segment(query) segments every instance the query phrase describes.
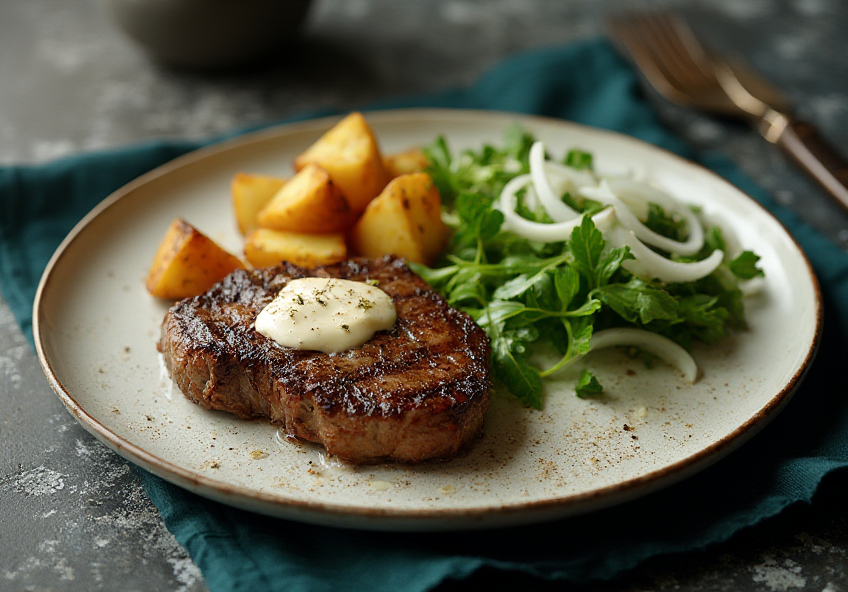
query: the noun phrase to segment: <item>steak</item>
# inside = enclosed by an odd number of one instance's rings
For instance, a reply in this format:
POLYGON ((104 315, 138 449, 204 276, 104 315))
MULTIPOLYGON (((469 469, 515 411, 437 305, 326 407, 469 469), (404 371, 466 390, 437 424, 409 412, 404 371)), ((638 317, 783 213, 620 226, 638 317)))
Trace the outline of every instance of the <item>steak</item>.
POLYGON ((378 260, 356 259, 308 270, 285 262, 276 267, 235 271, 204 294, 177 302, 164 317, 159 347, 171 377, 187 398, 207 409, 227 411, 241 418, 269 418, 272 423, 282 425, 287 436, 321 444, 327 452, 350 464, 369 464, 393 461, 415 463, 428 460, 449 459, 464 450, 481 430, 490 390, 489 367, 490 347, 488 337, 468 315, 451 307, 400 259, 389 256, 378 260), (332 354, 281 346, 254 330, 256 316, 290 280, 305 277, 322 277, 378 282, 378 286, 393 298, 398 317, 391 331, 380 331, 360 347, 332 354))

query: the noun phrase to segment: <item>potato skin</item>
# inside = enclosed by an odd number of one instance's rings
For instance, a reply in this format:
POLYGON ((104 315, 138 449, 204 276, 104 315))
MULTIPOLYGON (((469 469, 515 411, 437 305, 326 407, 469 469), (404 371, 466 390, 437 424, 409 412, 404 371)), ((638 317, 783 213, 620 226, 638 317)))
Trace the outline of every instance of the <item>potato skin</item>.
POLYGON ((327 171, 318 165, 310 163, 302 168, 295 176, 284 185, 258 213, 257 222, 260 227, 284 231, 321 234, 345 230, 353 224, 355 216, 348 202, 327 171))
POLYGON ((370 201, 381 192, 390 179, 385 169, 382 155, 373 132, 362 114, 358 112, 352 112, 329 130, 294 160, 294 167, 297 172, 310 163, 319 165, 325 169, 347 199, 353 211, 358 214, 364 211, 370 201))
POLYGON ((146 285, 150 294, 156 297, 173 300, 177 300, 203 293, 235 269, 244 268, 244 263, 181 218, 177 218, 171 224, 157 250, 149 269, 146 285))
POLYGON ((236 268, 265 267, 288 261, 304 267, 333 264, 356 255, 372 257, 394 254, 412 261, 432 265, 446 244, 450 231, 441 220, 441 199, 432 179, 424 171, 429 163, 423 151, 416 147, 386 155, 382 154, 374 134, 362 113, 352 112, 327 131, 296 158, 293 164, 296 172, 292 178, 245 172, 236 172, 231 181, 232 209, 237 226, 244 239, 244 261, 228 252, 181 218, 175 219, 159 246, 148 272, 147 289, 153 296, 175 300, 203 293, 236 268))
POLYGON ((257 227, 257 216, 259 212, 274 196, 286 182, 286 179, 272 176, 248 173, 237 173, 233 178, 231 185, 232 205, 238 227, 243 236, 257 227))
POLYGON ((302 267, 312 267, 337 263, 347 258, 347 249, 344 233, 310 234, 259 228, 247 236, 245 244, 245 256, 249 263, 257 268, 277 265, 283 261, 288 261, 302 267))
POLYGON ((355 254, 370 257, 380 257, 386 254, 393 254, 414 262, 432 265, 446 244, 449 237, 449 230, 441 219, 441 201, 439 193, 428 173, 412 173, 399 176, 390 182, 381 194, 370 203, 350 234, 351 249, 355 254))

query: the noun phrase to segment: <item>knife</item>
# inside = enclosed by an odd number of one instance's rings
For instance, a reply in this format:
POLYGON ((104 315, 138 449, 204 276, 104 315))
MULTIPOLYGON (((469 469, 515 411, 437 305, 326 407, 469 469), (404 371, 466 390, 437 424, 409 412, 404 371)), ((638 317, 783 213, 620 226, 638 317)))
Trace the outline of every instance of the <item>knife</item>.
POLYGON ((813 125, 795 118, 788 100, 780 90, 738 60, 711 56, 715 63, 716 78, 732 102, 749 115, 758 131, 765 139, 779 147, 797 163, 802 169, 825 189, 848 211, 848 161, 826 142, 813 125))

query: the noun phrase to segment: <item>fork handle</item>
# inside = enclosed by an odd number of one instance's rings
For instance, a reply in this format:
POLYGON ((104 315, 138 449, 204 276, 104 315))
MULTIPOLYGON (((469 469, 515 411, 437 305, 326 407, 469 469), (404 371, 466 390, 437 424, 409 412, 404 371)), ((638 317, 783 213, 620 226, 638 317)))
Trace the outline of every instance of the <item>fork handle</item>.
POLYGON ((802 121, 788 120, 781 134, 773 141, 782 149, 809 175, 825 189, 848 211, 848 162, 831 146, 824 140, 814 126, 802 121))

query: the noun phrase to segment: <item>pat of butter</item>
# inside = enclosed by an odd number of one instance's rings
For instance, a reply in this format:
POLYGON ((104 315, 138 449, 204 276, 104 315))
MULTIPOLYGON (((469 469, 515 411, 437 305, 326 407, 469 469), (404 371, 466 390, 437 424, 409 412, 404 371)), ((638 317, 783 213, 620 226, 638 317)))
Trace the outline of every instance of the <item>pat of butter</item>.
POLYGON ((391 329, 396 319, 396 311, 391 297, 378 287, 366 283, 333 278, 304 278, 290 281, 260 313, 256 318, 255 327, 258 332, 285 347, 313 350, 329 353, 339 352, 358 347, 370 340, 377 331, 391 329))

